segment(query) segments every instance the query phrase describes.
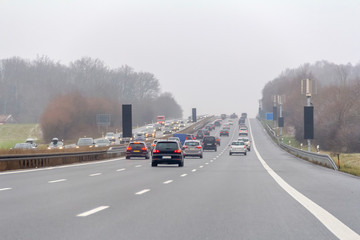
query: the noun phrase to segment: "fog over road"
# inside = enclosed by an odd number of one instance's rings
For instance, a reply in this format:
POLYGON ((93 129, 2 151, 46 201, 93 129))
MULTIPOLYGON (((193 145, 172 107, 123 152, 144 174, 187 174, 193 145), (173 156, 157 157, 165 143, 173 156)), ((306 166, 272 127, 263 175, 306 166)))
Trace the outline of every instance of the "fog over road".
MULTIPOLYGON (((221 144, 217 152, 205 151, 203 159, 195 158, 186 158, 184 168, 164 164, 151 168, 149 160, 139 159, 126 160, 122 158, 102 162, 73 165, 44 169, 0 173, 0 225, 1 239, 173 239, 351 239, 358 239, 360 231, 360 213, 359 209, 360 189, 359 178, 338 172, 295 158, 277 147, 271 140, 258 122, 252 119, 250 123, 252 132, 253 144, 251 151, 246 155, 228 155, 228 146, 231 140, 237 138, 237 125, 231 127, 230 137, 221 137, 221 144)), ((217 135, 220 129, 216 128, 212 134, 217 135)))

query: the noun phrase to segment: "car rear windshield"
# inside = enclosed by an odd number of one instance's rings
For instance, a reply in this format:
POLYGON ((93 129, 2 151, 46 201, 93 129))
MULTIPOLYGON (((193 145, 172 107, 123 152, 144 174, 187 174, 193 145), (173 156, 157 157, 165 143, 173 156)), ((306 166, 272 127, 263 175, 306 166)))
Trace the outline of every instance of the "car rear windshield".
POLYGON ((238 142, 232 142, 232 145, 244 145, 244 142, 236 141, 238 142))
POLYGON ((130 143, 130 147, 134 149, 140 149, 144 147, 145 147, 143 143, 130 143))
POLYGON ((160 151, 173 150, 179 149, 178 148, 178 144, 175 142, 158 142, 156 146, 156 149, 160 151))
POLYGON ((212 143, 216 141, 215 138, 216 137, 205 137, 203 140, 203 142, 212 142, 212 143))
POLYGON ((80 139, 79 138, 78 143, 77 145, 82 146, 92 145, 94 141, 93 140, 92 138, 82 138, 84 139, 80 139))
POLYGON ((199 144, 199 142, 185 142, 185 145, 188 146, 198 146, 199 144))

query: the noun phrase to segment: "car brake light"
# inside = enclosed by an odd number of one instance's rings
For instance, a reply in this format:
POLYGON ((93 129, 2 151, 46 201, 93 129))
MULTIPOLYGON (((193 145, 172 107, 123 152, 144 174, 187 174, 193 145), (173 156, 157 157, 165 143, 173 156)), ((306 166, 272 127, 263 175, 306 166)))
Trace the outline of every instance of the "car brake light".
POLYGON ((195 147, 198 149, 199 149, 203 148, 200 146, 195 147))
POLYGON ((173 152, 176 153, 181 153, 181 150, 179 149, 177 149, 173 152))
POLYGON ((127 151, 131 151, 132 149, 133 148, 129 147, 128 146, 127 151))
POLYGON ((159 150, 155 149, 154 148, 153 153, 159 153, 159 150))
POLYGON ((186 147, 188 146, 184 146, 184 149, 188 148, 186 147))
POLYGON ((145 151, 148 149, 145 147, 143 147, 142 150, 145 151))

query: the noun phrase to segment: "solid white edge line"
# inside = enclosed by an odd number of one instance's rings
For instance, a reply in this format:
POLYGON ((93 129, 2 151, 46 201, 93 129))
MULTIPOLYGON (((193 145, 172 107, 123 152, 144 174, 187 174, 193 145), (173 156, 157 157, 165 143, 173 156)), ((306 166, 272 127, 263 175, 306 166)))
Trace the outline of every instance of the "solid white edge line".
POLYGON ((256 147, 255 141, 252 132, 250 121, 249 122, 249 126, 252 139, 253 148, 259 160, 265 169, 270 175, 278 184, 282 188, 291 196, 312 214, 330 231, 337 237, 342 240, 346 239, 353 240, 360 239, 360 236, 346 225, 339 220, 320 206, 305 196, 290 185, 284 180, 276 173, 269 166, 261 156, 256 147))
POLYGON ((173 182, 173 180, 170 180, 163 182, 163 184, 168 184, 173 182))
POLYGON ((12 190, 11 189, 13 188, 4 188, 0 189, 0 191, 12 190))
POLYGON ((141 191, 140 191, 134 194, 137 195, 141 195, 145 193, 150 191, 150 189, 145 189, 141 191))
POLYGON ((57 179, 59 180, 54 180, 47 182, 50 183, 54 183, 63 182, 67 180, 68 179, 57 179))
POLYGON ((77 217, 86 217, 93 214, 106 209, 110 207, 108 206, 101 206, 99 207, 98 207, 94 209, 87 211, 77 215, 77 217))

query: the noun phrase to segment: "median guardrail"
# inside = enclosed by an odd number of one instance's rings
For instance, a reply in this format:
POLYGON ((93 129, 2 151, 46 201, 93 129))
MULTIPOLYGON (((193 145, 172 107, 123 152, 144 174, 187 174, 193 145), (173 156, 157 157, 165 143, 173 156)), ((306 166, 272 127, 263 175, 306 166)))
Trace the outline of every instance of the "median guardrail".
POLYGON ((337 171, 338 167, 330 156, 326 154, 323 154, 305 151, 288 145, 282 142, 281 139, 277 136, 275 131, 266 123, 262 122, 266 129, 268 133, 272 138, 281 148, 290 153, 298 157, 303 159, 326 167, 331 168, 337 171))
POLYGON ((0 171, 13 170, 20 169, 33 168, 48 167, 76 163, 82 162, 102 160, 107 158, 107 150, 101 151, 85 152, 63 153, 44 154, 24 155, 12 155, 0 156, 0 171))
MULTIPOLYGON (((34 168, 47 167, 91 161, 95 161, 124 156, 126 152, 126 145, 115 145, 108 149, 96 151, 70 152, 45 153, 25 154, 13 154, 0 156, 0 171, 14 170, 21 169, 34 168)), ((199 129, 208 123, 214 117, 208 117, 188 126, 188 127, 183 129, 178 133, 192 133, 199 129)), ((173 135, 168 135, 160 138, 167 138, 173 135)), ((152 140, 146 140, 148 144, 152 142, 152 140)))

